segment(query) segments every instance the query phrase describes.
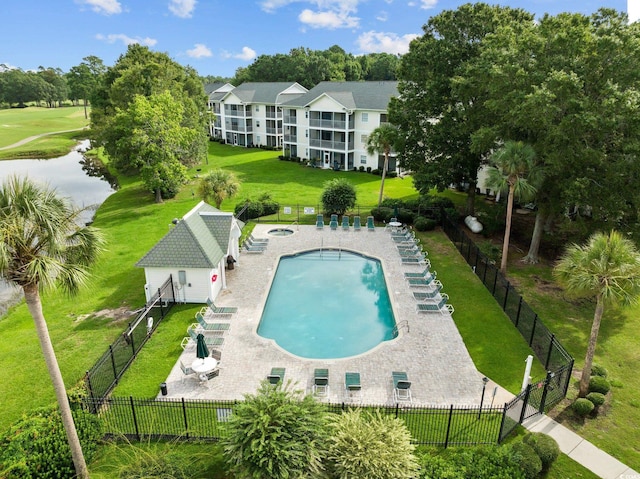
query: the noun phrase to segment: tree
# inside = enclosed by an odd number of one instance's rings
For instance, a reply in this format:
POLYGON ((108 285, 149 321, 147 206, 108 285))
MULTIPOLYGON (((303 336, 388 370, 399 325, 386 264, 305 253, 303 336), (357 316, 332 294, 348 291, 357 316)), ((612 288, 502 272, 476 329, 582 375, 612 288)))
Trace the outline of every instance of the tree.
POLYGON ((56 396, 77 476, 84 479, 89 477, 85 461, 74 423, 65 387, 43 313, 40 295, 40 288, 58 286, 68 293, 74 293, 87 282, 89 266, 94 263, 103 247, 103 238, 97 229, 76 224, 81 210, 74 210, 65 199, 58 197, 54 190, 14 176, 5 181, 0 189, 0 276, 10 283, 22 288, 27 306, 35 324, 36 330, 56 396))
POLYGON ((383 415, 378 411, 369 413, 358 410, 351 410, 340 414, 332 415, 327 457, 329 466, 335 474, 331 476, 340 479, 360 478, 377 479, 408 479, 417 477, 418 463, 413 453, 415 448, 411 443, 411 435, 402 419, 383 415))
POLYGON ((491 160, 492 167, 488 168, 486 186, 499 191, 508 191, 505 232, 504 236, 500 271, 506 275, 514 196, 523 199, 529 199, 535 196, 536 187, 529 179, 534 179, 538 173, 535 163, 535 152, 531 146, 520 142, 509 141, 492 155, 491 160))
POLYGON ((63 72, 59 69, 39 67, 38 76, 44 80, 43 84, 44 88, 39 100, 42 99, 46 102, 48 107, 52 108, 68 98, 68 93, 69 89, 63 72))
POLYGON ((244 401, 236 404, 228 425, 229 434, 221 440, 227 461, 237 478, 268 479, 283 479, 305 477, 312 477, 322 469, 322 459, 325 448, 326 434, 326 418, 325 407, 309 395, 302 397, 296 392, 280 383, 275 387, 267 381, 263 381, 255 395, 245 395, 244 401))
POLYGON ((392 149, 397 141, 398 133, 397 128, 389 124, 384 124, 372 131, 367 140, 367 151, 371 156, 377 152, 384 154, 384 163, 382 171, 380 190, 379 192, 378 207, 380 207, 382 202, 385 178, 388 169, 389 157, 392 149))
POLYGON ((343 214, 349 209, 355 207, 356 197, 355 187, 347 180, 343 178, 336 178, 325 182, 321 200, 325 213, 343 214))
POLYGON ((391 122, 399 127, 403 138, 402 148, 397 150, 403 166, 417 173, 414 177, 417 189, 425 194, 434 186, 441 191, 453 184, 468 184, 467 212, 473 215, 478 170, 490 152, 493 145, 472 149, 472 135, 489 121, 485 104, 486 86, 482 84, 469 85, 461 80, 465 78, 467 66, 480 56, 485 39, 508 24, 533 23, 533 16, 521 9, 488 5, 484 3, 467 3, 454 10, 444 11, 430 19, 424 27, 424 35, 411 42, 409 52, 402 57, 398 71, 399 85, 399 96, 391 100, 389 107, 389 117, 391 122))
POLYGON ((71 67, 70 71, 66 74, 67 82, 69 86, 71 98, 75 100, 82 99, 83 101, 85 118, 88 118, 87 107, 89 99, 98 85, 101 77, 105 73, 106 69, 101 59, 95 56, 88 56, 83 58, 83 62, 76 66, 71 67))
POLYGON ((632 304, 637 302, 640 291, 640 254, 633 242, 626 238, 619 232, 612 230, 609 234, 601 233, 594 233, 585 245, 570 245, 553 270, 554 276, 571 296, 596 299, 596 305, 579 388, 579 397, 587 396, 592 365, 602 318, 605 306, 615 304, 632 304))
POLYGON ((216 208, 220 209, 221 205, 224 200, 235 196, 240 186, 238 181, 234 174, 226 170, 218 169, 210 172, 199 181, 198 188, 198 195, 206 202, 213 201, 216 208))

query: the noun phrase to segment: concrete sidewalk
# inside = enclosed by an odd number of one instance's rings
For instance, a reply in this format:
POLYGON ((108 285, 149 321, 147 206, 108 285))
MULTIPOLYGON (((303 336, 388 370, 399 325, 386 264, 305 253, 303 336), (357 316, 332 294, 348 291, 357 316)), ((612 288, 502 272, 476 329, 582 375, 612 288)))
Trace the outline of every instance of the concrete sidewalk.
MULTIPOLYGON (((556 440, 562 452, 578 463, 603 479, 640 479, 640 473, 632 469, 567 428, 545 415, 537 415, 524 421, 522 425, 529 431, 545 433, 556 440)), ((487 393, 491 392, 489 397, 495 405, 502 404, 512 400, 515 396, 491 380, 487 384, 487 393), (496 392, 495 397, 491 398, 494 388, 496 392)))

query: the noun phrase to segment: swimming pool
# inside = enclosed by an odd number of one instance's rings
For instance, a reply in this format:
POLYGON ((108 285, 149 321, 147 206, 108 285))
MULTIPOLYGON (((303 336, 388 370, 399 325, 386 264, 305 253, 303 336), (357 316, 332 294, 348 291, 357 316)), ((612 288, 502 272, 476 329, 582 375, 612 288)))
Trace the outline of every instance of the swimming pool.
POLYGON ((336 250, 314 250, 284 257, 280 259, 268 296, 257 332, 260 336, 274 340, 280 347, 297 356, 313 359, 344 358, 364 353, 381 343, 395 337, 395 321, 380 261, 351 252, 336 250))

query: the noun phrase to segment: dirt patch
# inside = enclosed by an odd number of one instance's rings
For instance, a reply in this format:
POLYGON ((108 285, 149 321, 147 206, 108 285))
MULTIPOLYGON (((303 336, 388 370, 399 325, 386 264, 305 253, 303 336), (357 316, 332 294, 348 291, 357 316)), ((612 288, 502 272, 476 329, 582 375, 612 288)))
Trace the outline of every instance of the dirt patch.
POLYGON ((129 319, 134 316, 138 312, 134 311, 131 311, 127 306, 123 306, 115 309, 104 309, 93 313, 81 315, 77 317, 76 321, 82 321, 91 318, 102 319, 106 319, 113 323, 123 322, 129 319))

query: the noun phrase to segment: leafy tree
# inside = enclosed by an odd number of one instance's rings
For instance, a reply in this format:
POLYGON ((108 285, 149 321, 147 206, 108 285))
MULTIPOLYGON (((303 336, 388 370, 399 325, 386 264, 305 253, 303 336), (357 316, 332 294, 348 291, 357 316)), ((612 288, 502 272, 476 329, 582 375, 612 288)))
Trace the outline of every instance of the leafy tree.
POLYGON ((400 128, 404 140, 398 152, 403 166, 419 174, 413 178, 418 190, 423 193, 435 187, 441 191, 453 184, 469 183, 467 207, 468 213, 473 214, 478 170, 494 145, 472 149, 472 135, 489 121, 485 105, 486 87, 479 82, 470 86, 462 82, 468 65, 479 57, 486 37, 507 25, 533 22, 533 16, 521 9, 488 5, 484 3, 467 3, 454 10, 444 11, 430 19, 424 27, 424 35, 412 41, 409 52, 402 57, 398 71, 399 85, 399 96, 391 101, 389 108, 390 121, 400 128))
POLYGON ((508 191, 505 232, 504 236, 500 271, 506 275, 514 197, 525 200, 535 196, 536 188, 530 180, 539 175, 535 163, 535 152, 531 146, 520 142, 509 141, 491 156, 491 166, 488 170, 487 186, 502 192, 508 191))
POLYGON ((81 446, 75 426, 63 380, 42 310, 40 288, 59 286, 71 294, 84 285, 88 277, 88 267, 94 263, 103 246, 102 236, 95 228, 77 225, 80 210, 74 210, 65 199, 58 197, 54 190, 36 184, 29 180, 11 176, 0 188, 0 277, 22 288, 27 306, 34 321, 39 341, 56 396, 77 476, 84 479, 89 477, 81 446))
POLYGON ((38 76, 44 80, 42 84, 43 88, 39 99, 44 100, 47 104, 48 107, 52 108, 68 98, 68 86, 63 72, 59 69, 39 67, 38 76))
POLYGON ((198 195, 206 202, 213 201, 216 208, 220 209, 221 204, 225 199, 232 198, 237 192, 240 186, 238 180, 232 172, 226 170, 218 169, 210 172, 199 181, 198 188, 198 195))
POLYGON ((605 306, 613 304, 631 304, 637 302, 640 291, 640 254, 633 242, 626 238, 619 232, 612 230, 609 234, 601 233, 594 233, 586 244, 569 246, 555 267, 553 274, 569 294, 577 297, 592 298, 596 299, 596 306, 579 387, 579 397, 585 397, 589 391, 589 382, 598 335, 605 306))
POLYGON ((403 421, 397 418, 382 415, 379 411, 368 413, 357 410, 353 410, 332 416, 327 457, 328 462, 335 478, 340 479, 360 478, 377 479, 408 479, 416 477, 418 462, 413 453, 415 448, 411 443, 411 435, 403 421))
POLYGON ((180 185, 186 181, 186 169, 181 161, 181 155, 189 149, 194 137, 198 137, 198 132, 181 124, 184 106, 181 102, 175 100, 169 91, 148 97, 137 95, 125 110, 118 109, 111 122, 110 134, 114 137, 109 137, 105 144, 105 152, 120 161, 114 161, 116 167, 123 168, 128 167, 141 172, 143 180, 148 189, 155 194, 156 202, 161 202, 163 198, 174 197, 177 193, 180 185))
POLYGON ((101 59, 95 56, 88 56, 83 58, 83 62, 76 66, 72 67, 66 75, 67 82, 69 86, 71 98, 75 100, 82 99, 83 101, 85 118, 88 118, 87 110, 87 106, 89 99, 98 85, 101 77, 105 73, 106 69, 101 59))
POLYGON ((224 448, 227 461, 237 478, 267 479, 280 479, 313 477, 321 471, 326 439, 326 418, 325 407, 310 396, 300 397, 300 394, 281 384, 274 386, 264 381, 255 395, 246 395, 244 401, 237 404, 229 422, 229 434, 221 440, 224 448))
POLYGON ((526 261, 537 262, 544 225, 554 218, 564 219, 565 212, 575 206, 588 207, 591 216, 586 220, 574 219, 573 228, 582 227, 586 235, 600 228, 610 228, 612 224, 629 231, 637 230, 637 214, 640 198, 637 186, 640 176, 640 163, 635 160, 640 152, 640 72, 629 58, 640 58, 640 38, 637 24, 629 25, 625 14, 604 8, 590 17, 579 14, 546 15, 535 24, 506 26, 484 41, 481 56, 465 77, 466 81, 475 84, 468 88, 486 88, 487 123, 473 135, 478 148, 509 140, 522 140, 534 147, 539 162, 545 169, 545 179, 538 189, 535 202, 538 207, 535 227, 526 261))
POLYGON ((2 94, 3 100, 10 104, 17 104, 23 108, 27 102, 39 100, 44 88, 44 80, 36 74, 32 72, 25 72, 19 69, 10 69, 1 73, 3 80, 3 87, 2 94))
POLYGON ((321 200, 325 213, 343 214, 349 209, 354 207, 356 202, 356 191, 354 186, 349 181, 344 178, 336 178, 325 182, 321 200))
POLYGON ((378 151, 384 155, 384 159, 378 203, 378 207, 380 207, 382 202, 385 178, 387 173, 390 153, 394 146, 397 142, 398 134, 397 128, 389 124, 383 124, 372 131, 367 140, 367 152, 371 155, 378 151))

